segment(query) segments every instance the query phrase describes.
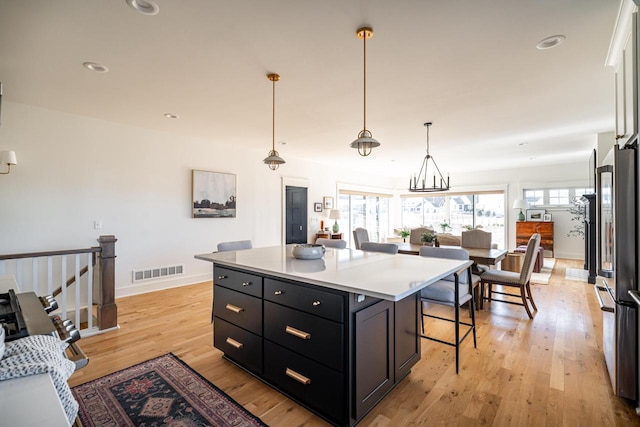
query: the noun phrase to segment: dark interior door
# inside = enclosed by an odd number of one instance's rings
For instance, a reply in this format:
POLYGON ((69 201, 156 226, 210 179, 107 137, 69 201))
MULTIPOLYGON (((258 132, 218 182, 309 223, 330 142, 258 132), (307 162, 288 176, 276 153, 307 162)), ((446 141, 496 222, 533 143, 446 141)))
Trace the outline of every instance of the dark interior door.
POLYGON ((286 243, 307 243, 307 188, 300 187, 286 186, 286 243))

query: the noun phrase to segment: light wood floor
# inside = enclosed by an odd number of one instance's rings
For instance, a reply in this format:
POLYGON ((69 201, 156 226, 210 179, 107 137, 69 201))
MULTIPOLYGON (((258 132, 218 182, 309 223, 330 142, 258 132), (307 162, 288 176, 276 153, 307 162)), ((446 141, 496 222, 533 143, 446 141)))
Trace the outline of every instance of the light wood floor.
MULTIPOLYGON (((358 426, 452 425, 539 426, 640 426, 640 420, 629 403, 612 395, 601 349, 601 314, 591 284, 565 279, 565 268, 583 268, 579 261, 557 260, 549 285, 534 285, 532 291, 539 310, 530 321, 522 307, 494 303, 477 314, 478 349, 474 349, 471 339, 466 340, 461 351, 461 374, 455 375, 454 348, 426 340, 422 341, 422 358, 407 376, 358 426)), ((73 386, 171 351, 270 426, 325 426, 325 422, 222 358, 220 352, 212 346, 212 328, 210 322, 212 292, 210 282, 118 299, 120 329, 97 336, 84 338, 79 342, 90 358, 90 365, 73 374, 69 382, 73 386)))

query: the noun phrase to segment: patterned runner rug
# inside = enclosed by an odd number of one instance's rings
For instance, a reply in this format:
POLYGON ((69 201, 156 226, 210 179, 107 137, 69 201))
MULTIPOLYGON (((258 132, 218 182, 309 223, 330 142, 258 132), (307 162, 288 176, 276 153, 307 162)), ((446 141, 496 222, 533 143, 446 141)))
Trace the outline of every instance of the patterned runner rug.
POLYGON ((84 427, 97 426, 146 426, 150 427, 163 426, 231 426, 235 427, 256 426, 267 426, 260 419, 251 414, 226 394, 201 376, 176 356, 172 354, 167 354, 72 388, 73 393, 80 406, 78 415, 84 427))

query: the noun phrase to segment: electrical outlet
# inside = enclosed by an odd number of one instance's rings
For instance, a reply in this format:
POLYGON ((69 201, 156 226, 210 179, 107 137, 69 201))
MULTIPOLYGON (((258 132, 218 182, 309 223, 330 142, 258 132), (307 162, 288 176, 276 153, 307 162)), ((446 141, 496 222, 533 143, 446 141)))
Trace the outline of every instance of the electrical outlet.
POLYGON ((103 225, 101 220, 95 220, 94 223, 94 229, 98 230, 102 229, 103 225))

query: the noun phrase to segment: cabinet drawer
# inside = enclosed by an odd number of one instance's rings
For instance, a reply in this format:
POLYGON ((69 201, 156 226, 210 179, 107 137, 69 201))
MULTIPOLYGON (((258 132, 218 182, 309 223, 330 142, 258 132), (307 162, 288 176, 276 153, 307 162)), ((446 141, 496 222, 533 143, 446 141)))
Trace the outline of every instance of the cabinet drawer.
POLYGON ((259 374, 263 373, 262 338, 243 329, 233 325, 220 318, 216 318, 214 322, 214 346, 223 352, 229 358, 250 370, 259 374))
POLYGON ((233 270, 222 267, 216 265, 214 268, 214 284, 219 285, 261 298, 262 296, 262 277, 247 273, 233 270))
POLYGON ((345 387, 343 375, 304 357, 283 348, 278 345, 265 340, 264 345, 265 356, 264 375, 270 382, 300 401, 341 425, 345 425, 347 407, 345 403, 344 392, 345 387))
POLYGON ((264 283, 264 298, 268 300, 312 314, 342 323, 344 316, 344 297, 340 295, 317 289, 296 284, 265 278, 264 283))
POLYGON ((344 352, 343 347, 343 325, 335 322, 302 312, 270 302, 264 301, 264 337, 273 341, 287 348, 332 368, 338 371, 343 371, 344 352))
POLYGON ((238 292, 216 285, 214 288, 214 316, 224 319, 234 324, 250 331, 258 335, 262 335, 262 300, 255 297, 238 292))

